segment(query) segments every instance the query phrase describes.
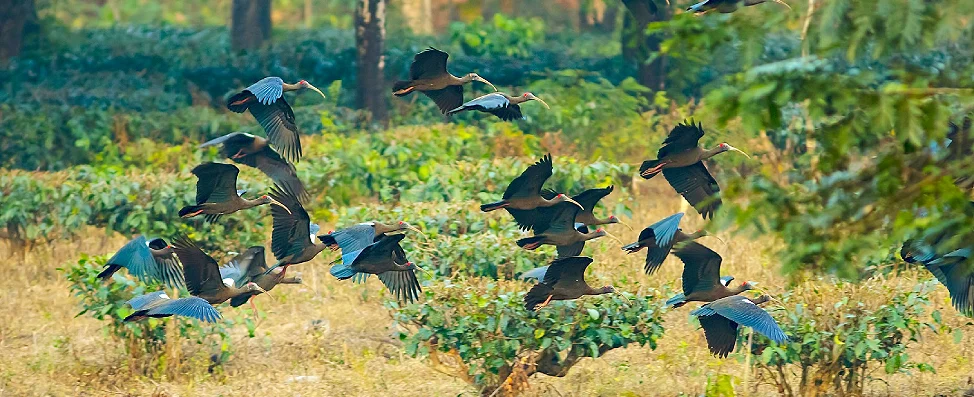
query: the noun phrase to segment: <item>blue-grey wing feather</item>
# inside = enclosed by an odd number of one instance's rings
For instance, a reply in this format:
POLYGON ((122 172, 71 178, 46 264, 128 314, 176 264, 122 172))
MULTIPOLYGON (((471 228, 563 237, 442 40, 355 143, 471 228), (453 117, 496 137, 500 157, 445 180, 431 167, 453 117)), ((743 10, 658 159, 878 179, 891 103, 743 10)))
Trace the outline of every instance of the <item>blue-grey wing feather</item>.
POLYGON ((168 300, 169 298, 164 291, 158 291, 134 297, 127 302, 135 311, 143 310, 152 304, 157 301, 164 300, 168 300))
POLYGON ((375 230, 374 225, 367 223, 363 223, 355 225, 336 231, 332 234, 341 249, 343 253, 359 251, 372 244, 375 238, 375 230))
POLYGON ((205 300, 194 296, 172 300, 164 304, 149 310, 149 315, 176 315, 193 318, 207 322, 214 322, 222 317, 217 310, 205 300))
POLYGON ((251 92, 257 98, 259 102, 265 105, 269 105, 273 103, 283 95, 283 80, 279 77, 266 77, 251 85, 246 90, 251 92))
POLYGON ((717 314, 724 317, 740 325, 750 327, 775 342, 781 344, 788 340, 788 338, 780 327, 768 313, 745 297, 738 295, 719 299, 691 312, 692 315, 705 316, 717 314))
POLYGON ((679 230, 679 225, 684 213, 680 212, 665 218, 649 226, 654 230, 657 246, 662 247, 670 244, 677 230, 679 230))
POLYGON ((121 266, 127 268, 130 273, 142 280, 159 280, 159 275, 156 268, 156 263, 148 247, 147 239, 143 236, 138 236, 126 244, 113 255, 107 263, 121 266))
POLYGON ((528 271, 520 275, 520 279, 529 279, 531 278, 539 280, 543 280, 546 272, 547 272, 549 266, 543 266, 528 271))

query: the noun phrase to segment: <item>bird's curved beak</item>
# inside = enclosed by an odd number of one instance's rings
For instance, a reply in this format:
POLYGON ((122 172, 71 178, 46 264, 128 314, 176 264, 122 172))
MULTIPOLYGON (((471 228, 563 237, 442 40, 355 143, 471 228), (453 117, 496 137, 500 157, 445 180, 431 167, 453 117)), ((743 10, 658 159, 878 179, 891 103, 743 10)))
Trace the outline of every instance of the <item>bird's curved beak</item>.
POLYGON ((490 86, 495 92, 498 91, 494 85, 485 79, 479 76, 474 77, 474 80, 481 82, 490 86))
POLYGON ((309 83, 307 88, 321 95, 323 99, 326 98, 322 91, 321 91, 316 87, 312 85, 309 83))
POLYGON ((581 204, 574 200, 566 196, 565 201, 573 204, 577 206, 582 210, 586 209, 581 205, 581 204))
POLYGON ((621 224, 625 226, 631 231, 635 230, 628 224, 624 222, 617 218, 617 223, 621 224))
POLYGON ((291 210, 286 206, 278 201, 272 198, 270 200, 270 204, 272 205, 276 205, 284 209, 290 214, 292 214, 291 210))
POLYGON ((407 228, 421 235, 424 239, 425 240, 429 240, 429 237, 419 229, 411 225, 407 225, 407 228))
POLYGON ((429 272, 423 268, 414 263, 413 264, 415 269, 419 270, 425 274, 431 279, 433 278, 433 275, 429 272))
POLYGON ((717 236, 715 235, 709 234, 706 236, 712 237, 716 239, 722 243, 722 244, 727 245, 727 244, 724 240, 717 236))
POLYGON ((790 10, 792 10, 792 8, 787 3, 782 0, 772 0, 775 2, 781 4, 785 6, 790 10))
POLYGON ((627 297, 620 291, 615 291, 616 294, 625 300, 628 306, 632 306, 632 301, 627 297))
POLYGON ((624 242, 620 239, 612 234, 608 232, 603 229, 603 231, 607 237, 609 237, 615 240, 621 244, 624 244, 624 242))
POLYGON ((540 98, 535 96, 534 99, 538 101, 543 104, 546 108, 546 109, 550 109, 550 107, 545 101, 540 98))
POLYGON ((749 159, 751 158, 748 154, 737 148, 732 146, 728 145, 729 149, 727 150, 735 151, 740 153, 744 155, 749 159))

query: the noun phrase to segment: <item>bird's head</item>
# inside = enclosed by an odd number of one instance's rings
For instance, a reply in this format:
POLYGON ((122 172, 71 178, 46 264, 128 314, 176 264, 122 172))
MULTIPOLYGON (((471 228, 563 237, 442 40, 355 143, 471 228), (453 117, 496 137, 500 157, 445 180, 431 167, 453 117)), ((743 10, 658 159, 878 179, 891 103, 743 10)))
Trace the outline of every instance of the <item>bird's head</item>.
POLYGON ((525 101, 531 100, 535 100, 540 102, 548 109, 550 109, 550 106, 543 100, 537 97, 533 94, 529 92, 527 92, 522 95, 524 97, 525 101))
POLYGON ((609 225, 610 224, 621 224, 625 226, 631 230, 633 230, 631 226, 624 222, 618 217, 614 215, 610 215, 607 220, 609 225))
POLYGON ((495 92, 498 91, 494 85, 487 80, 483 78, 476 73, 470 73, 465 76, 465 80, 470 81, 476 81, 489 85, 495 92))
POLYGON ((300 80, 297 84, 300 90, 301 89, 309 89, 319 94, 325 99, 325 95, 317 88, 305 80, 300 80))
POLYGON ((551 200, 556 203, 568 202, 573 204, 579 207, 579 209, 584 210, 584 207, 580 204, 565 194, 559 193, 551 200))
POLYGON ((903 245, 900 252, 902 259, 908 263, 916 263, 915 255, 911 248, 915 245, 914 240, 907 240, 903 245))
POLYGON ((292 214, 291 210, 286 206, 268 195, 264 195, 259 198, 260 205, 261 204, 269 204, 278 206, 282 208, 290 214, 292 214))
POLYGON ((751 281, 746 281, 742 283, 741 282, 740 288, 742 292, 744 291, 748 291, 752 290, 757 289, 756 284, 758 283, 751 281))
POLYGON ((615 291, 614 287, 609 285, 608 285, 600 288, 600 292, 604 294, 605 293, 614 293, 615 291))
POLYGON ((719 152, 735 151, 740 153, 744 155, 748 158, 750 159, 750 156, 746 153, 737 148, 736 148, 729 144, 725 142, 724 143, 720 143, 718 146, 719 152))
POLYGON ((267 291, 260 287, 260 286, 253 282, 247 282, 242 289, 246 292, 266 293, 267 291))
POLYGON ((294 282, 298 284, 302 284, 303 283, 303 279, 301 275, 300 274, 296 274, 298 275, 293 276, 294 282))
POLYGON ((629 244, 622 247, 622 250, 626 251, 628 255, 629 254, 636 253, 647 247, 648 242, 639 241, 634 243, 629 244))

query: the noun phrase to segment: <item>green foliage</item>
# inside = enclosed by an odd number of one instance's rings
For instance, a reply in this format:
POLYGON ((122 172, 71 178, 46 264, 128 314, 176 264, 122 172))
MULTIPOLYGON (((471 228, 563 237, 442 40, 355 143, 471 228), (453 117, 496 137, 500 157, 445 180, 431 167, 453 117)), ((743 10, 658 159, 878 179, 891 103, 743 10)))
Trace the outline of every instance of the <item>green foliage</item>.
POLYGON ((460 46, 466 55, 487 56, 503 55, 524 58, 531 56, 531 49, 544 41, 544 22, 539 18, 526 19, 522 18, 510 18, 499 13, 494 15, 490 22, 486 22, 480 17, 469 23, 455 22, 450 26, 451 36, 453 43, 460 46))
POLYGON ((663 332, 659 299, 652 293, 642 296, 623 293, 633 301, 631 305, 617 295, 586 297, 576 301, 557 302, 535 314, 523 308, 523 297, 527 284, 510 282, 475 282, 468 284, 449 284, 428 288, 422 303, 397 309, 393 317, 401 330, 400 337, 405 343, 407 355, 427 358, 437 365, 444 362, 444 357, 454 357, 459 359, 455 368, 457 375, 479 387, 491 389, 498 387, 514 372, 528 377, 535 372, 563 376, 580 358, 601 356, 610 350, 634 344, 647 345, 654 349, 663 332))
POLYGON ((923 371, 934 370, 929 364, 912 362, 907 352, 909 345, 918 341, 923 330, 930 329, 936 332, 949 332, 950 328, 942 322, 939 312, 927 313, 931 284, 918 284, 911 290, 901 291, 901 286, 889 285, 882 279, 871 279, 858 286, 844 285, 827 286, 803 285, 779 296, 783 308, 776 317, 791 341, 784 345, 776 345, 763 338, 755 337, 752 352, 758 356, 756 367, 770 374, 780 390, 787 390, 786 395, 807 395, 814 390, 820 393, 834 388, 838 391, 860 395, 876 370, 889 374, 907 373, 912 369, 923 371), (793 377, 783 375, 792 372, 800 373, 799 382, 796 386, 793 377), (864 295, 868 291, 874 297, 868 298, 864 295))
MULTIPOLYGON (((229 355, 230 347, 229 329, 235 322, 226 318, 215 324, 206 324, 194 319, 150 319, 133 322, 123 322, 124 318, 134 312, 126 302, 133 297, 162 289, 162 285, 145 283, 125 275, 124 270, 116 273, 108 282, 96 277, 104 267, 109 256, 90 257, 83 254, 77 263, 61 269, 69 283, 72 294, 79 302, 82 309, 76 316, 88 315, 102 322, 109 335, 127 351, 130 360, 142 362, 142 370, 145 375, 159 377, 164 370, 171 372, 166 366, 178 366, 179 362, 169 362, 180 359, 183 340, 193 345, 203 345, 204 355, 216 351, 225 356, 229 355)), ((248 326, 252 327, 252 322, 247 319, 248 326)))

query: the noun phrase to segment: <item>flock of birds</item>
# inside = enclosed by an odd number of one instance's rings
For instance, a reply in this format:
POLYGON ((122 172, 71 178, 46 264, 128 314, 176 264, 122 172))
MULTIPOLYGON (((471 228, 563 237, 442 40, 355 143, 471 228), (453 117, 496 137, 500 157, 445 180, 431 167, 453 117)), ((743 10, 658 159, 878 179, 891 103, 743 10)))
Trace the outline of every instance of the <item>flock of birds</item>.
MULTIPOLYGON (((134 276, 190 292, 191 296, 172 300, 163 290, 130 299, 134 312, 125 321, 180 315, 213 322, 221 317, 214 306, 229 300, 232 307, 244 305, 258 294, 267 293, 279 284, 301 284, 301 275, 287 275, 290 266, 310 261, 326 249, 341 251, 341 258, 335 261, 329 272, 339 280, 365 281, 374 274, 399 301, 407 303, 420 299, 421 287, 415 272, 423 270, 410 260, 400 244, 407 230, 420 231, 402 220, 394 223, 366 222, 321 235, 302 205, 310 198, 294 167, 303 154, 293 112, 282 94, 307 89, 325 95, 305 80, 290 85, 277 77, 266 77, 231 97, 226 107, 235 112, 249 111, 266 132, 267 138, 236 132, 205 142, 201 147, 220 145, 222 155, 236 163, 257 168, 275 182, 268 194, 250 200, 235 186, 239 169, 233 164, 207 162, 191 170, 198 179, 196 202, 179 210, 181 218, 201 216, 214 223, 223 215, 269 203, 273 220, 271 250, 277 262, 267 265, 264 246, 251 247, 222 267, 186 236, 175 236, 171 242, 139 236, 120 248, 98 277, 107 278, 123 267, 134 276)), ((520 229, 534 234, 516 241, 517 246, 531 251, 543 245, 555 245, 558 257, 548 265, 523 273, 522 278, 539 280, 524 297, 525 309, 538 311, 555 301, 616 292, 612 286, 591 287, 583 275, 594 259, 580 255, 586 241, 605 236, 616 238, 601 227, 593 231, 588 228, 624 222, 617 217, 598 218, 592 210, 600 200, 613 191, 613 186, 587 190, 573 196, 543 188, 554 169, 551 155, 546 155, 512 180, 499 201, 481 205, 481 211, 507 210, 520 229)), ((652 276, 671 252, 683 262, 682 293, 666 301, 667 306, 680 307, 692 301, 705 303, 690 313, 699 319, 712 354, 723 357, 734 350, 740 325, 751 328, 779 344, 789 339, 770 315, 759 306, 772 299, 766 294, 754 299, 740 294, 755 289, 754 281, 732 285, 734 276, 721 276, 721 256, 696 240, 708 235, 705 231, 686 233, 679 226, 684 214, 679 212, 643 229, 635 242, 621 247, 630 254, 646 249, 645 273, 652 276)), ((702 161, 726 151, 744 152, 724 142, 709 150, 698 146, 705 130, 691 121, 677 125, 669 133, 655 159, 643 161, 638 174, 647 180, 659 174, 706 219, 720 207, 719 185, 702 161)), ((463 85, 475 81, 494 86, 474 72, 458 78, 447 71, 448 53, 431 48, 416 54, 410 68, 410 79, 394 83, 393 95, 403 97, 417 91, 431 98, 445 116, 472 110, 490 113, 504 120, 522 119, 519 104, 533 100, 548 104, 529 92, 516 97, 496 92, 463 102, 463 85)), ((923 263, 949 288, 956 308, 968 314, 974 310, 974 272, 953 266, 971 257, 970 247, 939 255, 928 240, 910 240, 901 251, 906 261, 923 263)))

